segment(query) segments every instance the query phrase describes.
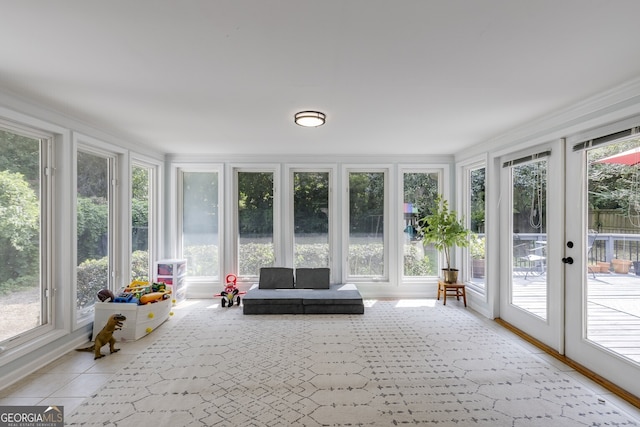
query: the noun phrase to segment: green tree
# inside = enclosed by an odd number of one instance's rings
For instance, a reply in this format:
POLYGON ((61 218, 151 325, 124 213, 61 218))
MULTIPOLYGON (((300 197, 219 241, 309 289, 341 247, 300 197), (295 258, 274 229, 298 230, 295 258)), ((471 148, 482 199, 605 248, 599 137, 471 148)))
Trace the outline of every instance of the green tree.
POLYGON ((640 197, 638 193, 640 177, 640 165, 631 166, 619 164, 597 163, 597 160, 619 153, 638 146, 640 142, 639 138, 590 150, 588 155, 589 171, 589 209, 617 209, 626 214, 630 206, 635 209, 635 205, 640 204, 640 197))
MULTIPOLYGON (((149 183, 150 169, 139 166, 133 166, 131 176, 131 190, 132 194, 131 203, 131 241, 133 253, 132 258, 132 270, 135 263, 134 257, 137 251, 148 251, 149 235, 149 183)), ((138 277, 132 274, 133 279, 138 277)), ((148 265, 148 255, 147 257, 147 267, 148 265)), ((147 277, 148 273, 144 275, 147 277)))
POLYGON ((304 172, 294 174, 294 193, 295 217, 294 221, 296 233, 300 232, 305 233, 328 233, 329 174, 325 172, 304 172))
POLYGON ((78 265, 86 260, 97 259, 103 258, 107 254, 106 239, 108 235, 108 207, 106 199, 79 197, 77 203, 77 225, 78 245, 77 249, 78 265))
POLYGON ((109 178, 108 167, 108 159, 95 154, 79 151, 77 154, 77 192, 80 197, 100 197, 106 199, 108 195, 107 193, 110 186, 108 182, 109 178))
POLYGON ((273 173, 269 172, 241 172, 238 174, 239 198, 238 203, 239 231, 241 235, 273 235, 273 173))
POLYGON ((404 173, 404 198, 406 203, 411 203, 417 208, 419 215, 423 216, 430 213, 434 206, 434 201, 438 194, 438 179, 437 174, 433 173, 415 172, 417 173, 404 173))
POLYGON ((0 256, 2 260, 0 264, 0 280, 14 279, 23 276, 37 274, 39 266, 38 258, 39 254, 39 246, 38 241, 39 235, 40 205, 37 195, 25 180, 21 173, 14 173, 5 170, 0 172, 0 256))
POLYGON ((470 218, 470 229, 474 232, 484 232, 485 218, 485 192, 486 182, 485 178, 486 170, 483 166, 482 168, 474 169, 471 174, 470 178, 471 182, 471 195, 470 218))
POLYGON ((137 200, 143 200, 148 202, 149 186, 149 172, 147 168, 136 166, 132 168, 131 180, 132 194, 132 199, 137 200))
POLYGON ((350 233, 365 234, 374 233, 376 230, 380 232, 384 229, 384 174, 380 172, 357 172, 349 174, 349 208, 350 216, 349 221, 350 233))
POLYGON ((547 221, 546 219, 547 163, 546 159, 533 162, 517 165, 512 168, 513 221, 515 233, 545 233, 547 221))
POLYGON ((4 130, 0 130, 0 142, 1 146, 0 163, 0 170, 15 172, 22 174, 25 180, 35 186, 38 186, 40 169, 39 167, 40 155, 40 145, 38 140, 20 135, 4 130))

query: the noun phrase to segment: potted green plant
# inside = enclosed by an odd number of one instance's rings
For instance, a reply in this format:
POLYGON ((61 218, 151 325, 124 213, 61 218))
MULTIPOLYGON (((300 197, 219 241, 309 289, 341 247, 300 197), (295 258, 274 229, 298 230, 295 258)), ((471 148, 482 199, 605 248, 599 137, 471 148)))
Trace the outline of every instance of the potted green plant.
POLYGON ((447 267, 442 269, 445 283, 457 283, 458 269, 451 268, 451 249, 456 246, 459 247, 467 247, 470 243, 470 231, 463 224, 462 218, 458 218, 457 213, 449 209, 448 201, 444 199, 442 195, 438 195, 435 200, 436 206, 430 214, 418 220, 418 224, 424 241, 433 244, 434 248, 444 254, 447 267))

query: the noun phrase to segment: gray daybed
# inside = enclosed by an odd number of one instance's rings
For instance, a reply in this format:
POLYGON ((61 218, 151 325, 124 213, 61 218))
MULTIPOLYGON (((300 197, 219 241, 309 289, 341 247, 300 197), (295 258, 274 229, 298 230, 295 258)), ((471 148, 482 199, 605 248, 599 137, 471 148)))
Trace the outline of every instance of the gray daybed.
POLYGON ((364 314, 364 304, 361 294, 353 284, 329 284, 329 268, 297 268, 295 274, 292 268, 274 267, 261 269, 259 283, 251 288, 244 296, 242 300, 244 314, 364 314))

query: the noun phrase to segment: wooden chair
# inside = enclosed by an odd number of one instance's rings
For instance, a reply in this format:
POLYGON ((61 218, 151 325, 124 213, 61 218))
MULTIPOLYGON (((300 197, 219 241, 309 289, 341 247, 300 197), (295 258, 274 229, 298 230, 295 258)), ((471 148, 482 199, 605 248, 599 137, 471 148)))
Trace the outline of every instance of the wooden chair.
POLYGON ((438 280, 438 285, 437 300, 440 300, 441 293, 443 296, 443 305, 446 305, 447 296, 455 296, 459 302, 461 296, 463 298, 464 306, 467 307, 466 296, 466 292, 465 285, 460 283, 447 283, 442 280, 438 280))

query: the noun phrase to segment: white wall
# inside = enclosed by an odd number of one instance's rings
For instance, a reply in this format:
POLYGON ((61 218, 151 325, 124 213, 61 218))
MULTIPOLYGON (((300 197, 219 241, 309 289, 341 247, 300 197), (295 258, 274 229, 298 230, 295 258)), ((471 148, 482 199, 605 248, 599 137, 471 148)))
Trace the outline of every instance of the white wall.
POLYGON ((486 275, 487 291, 486 297, 471 292, 469 296, 471 307, 491 318, 499 317, 498 301, 499 297, 499 282, 498 277, 500 269, 498 256, 500 232, 498 213, 500 188, 499 183, 500 157, 534 145, 563 138, 570 139, 582 138, 587 139, 591 136, 595 129, 602 134, 609 127, 614 130, 621 121, 640 115, 640 77, 605 92, 595 95, 578 103, 548 114, 533 121, 468 149, 455 153, 455 161, 457 166, 482 158, 487 159, 487 189, 486 193, 487 215, 486 223, 487 241, 487 271, 486 275))

